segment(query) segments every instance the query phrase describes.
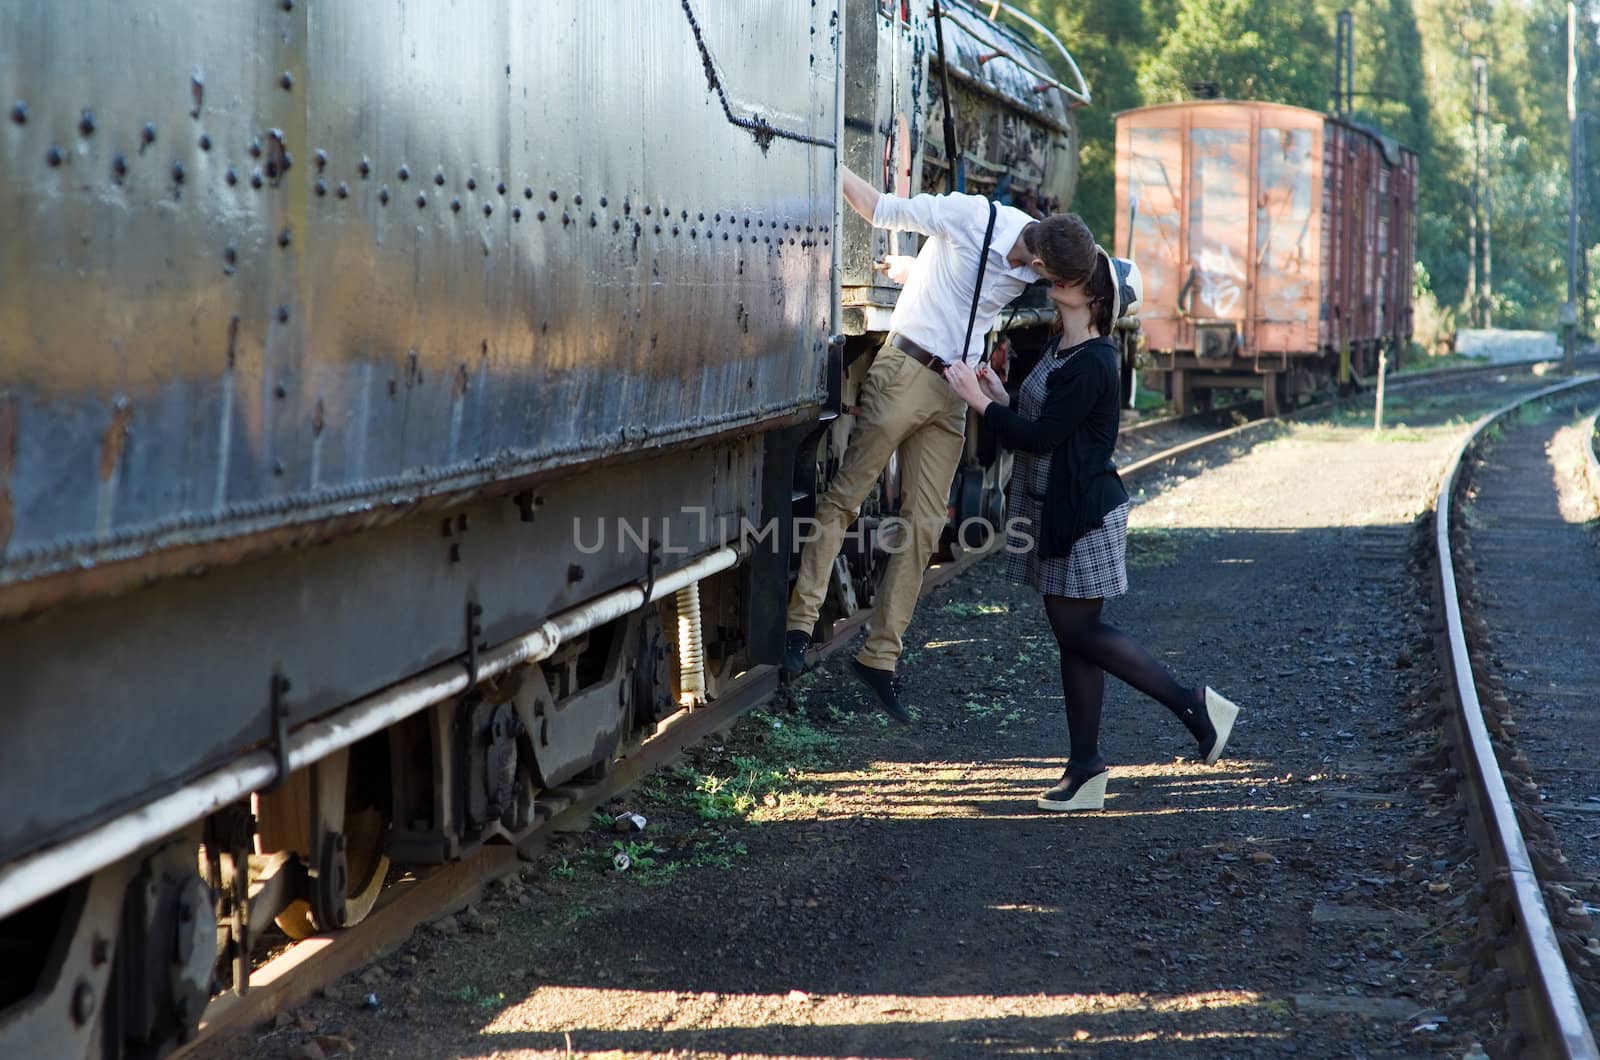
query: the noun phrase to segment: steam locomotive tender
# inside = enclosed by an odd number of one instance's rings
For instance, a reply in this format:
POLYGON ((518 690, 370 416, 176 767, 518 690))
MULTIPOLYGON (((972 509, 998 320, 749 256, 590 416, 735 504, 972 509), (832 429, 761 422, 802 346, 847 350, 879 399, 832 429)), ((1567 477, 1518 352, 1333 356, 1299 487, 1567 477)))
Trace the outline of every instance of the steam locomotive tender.
MULTIPOLYGON (((215 995, 247 988, 251 945, 271 919, 292 937, 349 926, 370 912, 391 866, 439 864, 491 843, 519 843, 670 713, 712 700, 732 675, 780 654, 793 527, 847 444, 850 402, 894 301, 869 268, 885 237, 839 223, 838 157, 906 194, 951 164, 924 136, 948 77, 968 187, 1043 204, 1067 201, 1075 174, 1071 97, 1028 42, 963 4, 947 4, 943 64, 926 14, 903 3, 665 2, 617 11, 581 0, 526 5, 215 3, 0 0, 0 215, 6 219, 0 317, 0 988, 0 1056, 158 1056, 191 1036, 215 995)), ((841 568, 835 614, 870 599, 872 559, 841 568)), ((966 477, 993 498, 999 461, 975 445, 966 477)), ((890 475, 878 510, 897 504, 890 475)))

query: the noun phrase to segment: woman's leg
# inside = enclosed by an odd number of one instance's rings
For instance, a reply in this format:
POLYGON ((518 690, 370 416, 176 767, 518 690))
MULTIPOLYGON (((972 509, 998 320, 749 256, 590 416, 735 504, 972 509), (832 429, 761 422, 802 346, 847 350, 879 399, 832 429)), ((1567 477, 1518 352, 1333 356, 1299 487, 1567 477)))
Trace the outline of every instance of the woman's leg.
POLYGON ((1106 767, 1097 747, 1103 705, 1104 671, 1064 649, 1061 653, 1061 673, 1070 747, 1068 770, 1075 778, 1088 778, 1106 767))
MULTIPOLYGON (((1194 689, 1186 688, 1141 645, 1125 632, 1100 620, 1103 600, 1046 595, 1044 599, 1048 617, 1062 651, 1064 682, 1067 670, 1065 661, 1068 654, 1109 673, 1161 703, 1174 713, 1205 750, 1215 735, 1201 694, 1194 689)), ((1097 699, 1095 726, 1097 734, 1099 711, 1097 699)))
POLYGON ((1099 752, 1098 741, 1103 704, 1104 684, 1104 670, 1080 656, 1070 647, 1069 638, 1072 631, 1070 624, 1063 625, 1059 611, 1051 603, 1065 598, 1045 595, 1046 613, 1060 648, 1060 668, 1070 748, 1068 772, 1073 779, 1080 781, 1104 770, 1104 762, 1099 752))

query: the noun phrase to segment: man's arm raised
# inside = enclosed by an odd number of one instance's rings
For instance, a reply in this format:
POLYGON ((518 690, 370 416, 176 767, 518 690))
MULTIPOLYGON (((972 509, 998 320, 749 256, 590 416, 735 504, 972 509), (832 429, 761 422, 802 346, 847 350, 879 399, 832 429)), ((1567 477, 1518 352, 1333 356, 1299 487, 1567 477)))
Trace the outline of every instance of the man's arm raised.
POLYGON ((843 195, 848 204, 871 226, 880 196, 880 192, 846 166, 841 165, 840 169, 843 186, 843 195))

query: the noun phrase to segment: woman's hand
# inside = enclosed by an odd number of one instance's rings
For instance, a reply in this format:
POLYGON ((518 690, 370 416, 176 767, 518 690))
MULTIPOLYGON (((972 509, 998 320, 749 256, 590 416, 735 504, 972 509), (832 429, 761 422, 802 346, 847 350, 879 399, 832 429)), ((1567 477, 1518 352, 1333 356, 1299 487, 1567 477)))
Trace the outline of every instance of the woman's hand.
POLYGON ((976 376, 984 394, 997 403, 1008 406, 1011 398, 997 373, 995 373, 988 364, 980 366, 977 371, 976 376))
POLYGON ((992 400, 985 394, 972 368, 963 362, 949 364, 944 373, 944 378, 956 394, 971 407, 981 414, 992 400))
POLYGON ((916 261, 916 257, 904 255, 886 255, 881 261, 875 262, 873 268, 884 272, 887 278, 893 282, 902 286, 908 282, 913 267, 916 261))

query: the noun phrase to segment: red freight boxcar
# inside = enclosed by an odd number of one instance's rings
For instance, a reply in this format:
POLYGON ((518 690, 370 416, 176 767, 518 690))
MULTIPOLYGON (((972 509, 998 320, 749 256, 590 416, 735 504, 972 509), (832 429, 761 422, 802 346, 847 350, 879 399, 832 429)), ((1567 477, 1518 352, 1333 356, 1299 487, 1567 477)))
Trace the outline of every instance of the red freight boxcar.
POLYGON ((1417 157, 1412 150, 1341 117, 1275 103, 1207 100, 1152 106, 1117 115, 1117 248, 1138 262, 1147 285, 1141 315, 1145 340, 1180 412, 1192 406, 1197 390, 1231 387, 1260 388, 1269 414, 1334 381, 1343 384, 1375 372, 1382 345, 1403 343, 1411 336, 1417 157))

